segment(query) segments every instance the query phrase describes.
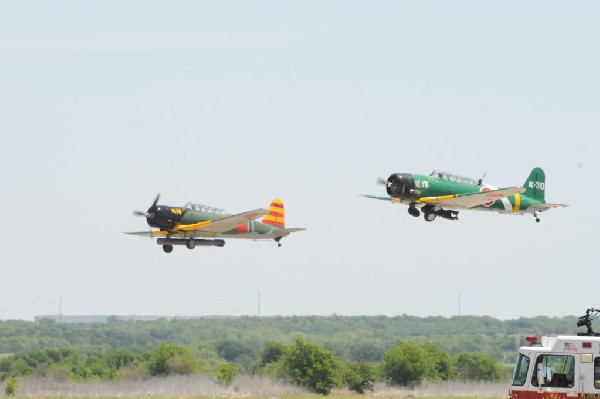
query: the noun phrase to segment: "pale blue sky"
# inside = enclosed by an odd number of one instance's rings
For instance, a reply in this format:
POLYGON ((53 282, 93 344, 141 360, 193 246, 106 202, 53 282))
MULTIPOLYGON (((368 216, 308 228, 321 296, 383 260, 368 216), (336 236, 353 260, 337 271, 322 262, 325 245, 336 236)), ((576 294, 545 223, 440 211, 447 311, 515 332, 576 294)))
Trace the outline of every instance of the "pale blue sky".
POLYGON ((399 314, 452 316, 458 312, 457 297, 462 294, 462 313, 500 317, 577 314, 599 304, 594 283, 598 278, 597 148, 600 140, 600 97, 599 6, 597 2, 380 2, 110 1, 0 1, 0 164, 4 181, 0 195, 2 288, 0 292, 0 319, 32 319, 34 315, 56 313, 62 295, 64 314, 256 315, 258 291, 262 296, 262 315, 399 314), (461 211, 459 222, 441 220, 431 223, 408 216, 406 207, 360 198, 361 193, 384 194, 375 181, 394 172, 426 173, 438 168, 477 178, 487 171, 487 182, 499 186, 521 185, 535 165, 547 171, 547 201, 568 203, 571 207, 545 212, 539 225, 530 217, 461 211), (272 198, 281 196, 286 206, 287 226, 309 229, 285 239, 281 249, 271 242, 228 241, 224 248, 177 249, 168 256, 152 240, 122 235, 122 231, 145 230, 145 220, 130 216, 133 209, 145 210, 159 191, 164 204, 179 205, 192 200, 236 212, 267 206, 272 198))

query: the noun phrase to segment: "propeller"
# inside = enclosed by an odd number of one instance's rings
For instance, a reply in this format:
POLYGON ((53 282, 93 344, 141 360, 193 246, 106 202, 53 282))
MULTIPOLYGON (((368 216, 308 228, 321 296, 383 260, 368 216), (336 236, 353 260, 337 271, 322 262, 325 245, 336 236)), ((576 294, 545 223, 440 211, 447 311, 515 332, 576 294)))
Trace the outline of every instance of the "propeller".
MULTIPOLYGON (((160 193, 158 193, 154 201, 151 206, 150 206, 146 212, 143 212, 138 210, 134 210, 133 213, 134 216, 144 216, 146 219, 149 226, 152 226, 154 222, 155 214, 157 210, 157 204, 159 200, 160 196, 160 193)), ((152 235, 149 235, 149 236, 151 240, 153 239, 152 235)), ((152 232, 152 229, 150 229, 150 232, 152 232)))
POLYGON ((487 172, 484 172, 483 176, 479 179, 478 180, 478 186, 481 186, 485 177, 486 177, 487 172))
POLYGON ((157 208, 157 204, 160 197, 160 193, 158 193, 154 201, 151 206, 150 206, 146 212, 144 212, 136 210, 133 211, 133 215, 136 216, 143 216, 147 218, 152 215, 153 215, 157 208))
POLYGON ((387 185, 387 179, 385 179, 380 177, 378 178, 377 179, 376 184, 381 185, 387 185))

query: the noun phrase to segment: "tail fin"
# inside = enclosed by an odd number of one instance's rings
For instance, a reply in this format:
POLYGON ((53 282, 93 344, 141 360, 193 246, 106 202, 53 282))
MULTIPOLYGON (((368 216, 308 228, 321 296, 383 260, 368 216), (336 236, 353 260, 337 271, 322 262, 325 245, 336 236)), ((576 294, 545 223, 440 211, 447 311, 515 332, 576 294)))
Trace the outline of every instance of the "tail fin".
POLYGON ((283 203, 280 199, 276 198, 271 203, 269 207, 269 213, 263 217, 262 222, 264 224, 266 224, 284 229, 285 228, 285 224, 284 207, 283 203))
POLYGON ((531 172, 523 187, 526 189, 524 195, 535 200, 545 203, 545 175, 544 171, 540 168, 536 166, 531 172))

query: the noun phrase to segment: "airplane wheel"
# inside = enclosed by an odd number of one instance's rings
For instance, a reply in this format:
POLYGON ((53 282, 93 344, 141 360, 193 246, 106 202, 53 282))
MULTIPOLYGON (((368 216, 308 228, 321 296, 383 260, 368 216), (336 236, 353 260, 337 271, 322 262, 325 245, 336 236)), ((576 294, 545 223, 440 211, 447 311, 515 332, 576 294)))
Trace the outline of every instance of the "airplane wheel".
POLYGON ((278 247, 281 247, 283 245, 280 243, 278 243, 278 247))
POLYGON ((171 245, 163 245, 163 251, 167 253, 171 253, 173 250, 173 246, 171 245))
POLYGON ((536 218, 536 222, 538 222, 539 224, 540 220, 539 218, 538 218, 536 218))
POLYGON ((413 216, 415 217, 419 217, 420 216, 420 212, 416 207, 412 207, 412 206, 408 208, 408 213, 413 216))
POLYGON ((431 221, 435 220, 436 216, 436 214, 432 212, 430 213, 424 213, 424 218, 427 222, 431 222, 431 221))
POLYGON ((196 245, 196 243, 194 239, 191 239, 187 241, 186 246, 189 249, 194 249, 196 245))

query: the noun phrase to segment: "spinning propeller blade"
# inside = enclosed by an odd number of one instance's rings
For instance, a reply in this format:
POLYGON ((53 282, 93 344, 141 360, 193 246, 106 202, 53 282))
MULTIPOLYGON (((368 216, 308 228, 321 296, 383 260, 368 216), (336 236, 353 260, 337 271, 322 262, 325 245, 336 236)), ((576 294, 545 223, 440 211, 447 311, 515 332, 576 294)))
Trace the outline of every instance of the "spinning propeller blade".
POLYGON ((151 206, 150 206, 146 212, 144 212, 136 210, 133 211, 133 215, 136 216, 143 216, 147 218, 156 210, 156 207, 160 197, 160 193, 158 193, 154 201, 151 206))

